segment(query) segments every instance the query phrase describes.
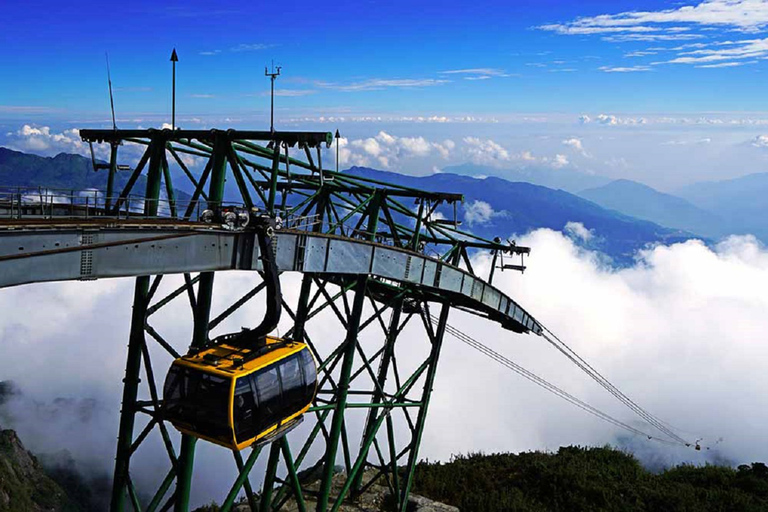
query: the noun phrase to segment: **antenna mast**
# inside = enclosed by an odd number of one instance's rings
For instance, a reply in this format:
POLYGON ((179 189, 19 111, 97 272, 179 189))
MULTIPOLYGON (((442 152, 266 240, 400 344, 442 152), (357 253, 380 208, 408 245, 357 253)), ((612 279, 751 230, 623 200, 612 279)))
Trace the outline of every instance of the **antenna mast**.
POLYGON ((172 126, 172 130, 176 130, 175 121, 175 110, 176 88, 176 62, 178 62, 178 58, 175 47, 171 55, 170 60, 172 63, 172 126))
POLYGON ((278 76, 280 76, 281 66, 277 66, 275 69, 274 62, 272 62, 272 68, 271 73, 265 66, 265 76, 269 76, 271 80, 271 108, 270 127, 270 131, 274 133, 274 91, 275 81, 278 76))
POLYGON ((113 96, 112 86, 110 68, 109 61, 107 52, 105 52, 106 63, 107 69, 109 94, 110 98, 111 112, 113 124, 113 130, 117 130, 116 125, 115 109, 114 105, 113 96))

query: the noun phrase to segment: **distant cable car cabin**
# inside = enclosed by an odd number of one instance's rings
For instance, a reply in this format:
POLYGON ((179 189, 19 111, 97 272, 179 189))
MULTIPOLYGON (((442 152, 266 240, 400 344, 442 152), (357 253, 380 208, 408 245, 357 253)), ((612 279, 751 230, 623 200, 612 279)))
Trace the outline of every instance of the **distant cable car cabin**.
POLYGON ((252 445, 269 442, 285 434, 300 422, 302 414, 307 411, 314 399, 317 385, 317 372, 314 360, 306 344, 267 336, 262 344, 249 348, 225 342, 199 352, 176 359, 169 370, 164 387, 164 416, 181 432, 233 449, 241 450, 252 445))

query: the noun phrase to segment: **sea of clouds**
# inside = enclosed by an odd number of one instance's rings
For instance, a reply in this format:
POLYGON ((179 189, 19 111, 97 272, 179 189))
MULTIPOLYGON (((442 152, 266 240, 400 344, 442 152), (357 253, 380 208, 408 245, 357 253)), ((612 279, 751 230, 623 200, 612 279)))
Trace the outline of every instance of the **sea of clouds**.
MULTIPOLYGON (((633 267, 617 270, 605 264, 605 259, 580 247, 573 228, 564 233, 543 229, 518 238, 518 243, 534 248, 525 273, 497 272, 494 281, 636 402, 677 429, 679 435, 693 442, 700 439, 702 451, 651 442, 620 430, 551 395, 448 335, 444 346, 422 448, 421 457, 446 460, 454 453, 542 450, 555 450, 562 445, 615 445, 632 451, 652 468, 681 462, 737 464, 768 459, 764 426, 768 421, 765 366, 768 356, 764 335, 768 328, 768 252, 753 237, 732 237, 710 248, 700 241, 650 248, 639 254, 633 267)), ((17 430, 26 446, 35 453, 69 452, 82 472, 111 475, 133 290, 131 278, 90 282, 56 283, 24 286, 0 291, 0 380, 15 382, 15 391, 0 408, 0 426, 17 430)), ((580 398, 639 429, 661 437, 588 378, 538 336, 514 334, 479 318, 454 310, 448 322, 502 354, 580 398)), ((193 499, 197 504, 222 499, 235 475, 231 452, 199 442, 193 499)), ((152 323, 182 352, 190 339, 191 317, 188 304, 178 299, 152 323)), ((169 467, 160 441, 153 438, 134 463, 134 478, 144 490, 159 482, 169 467)), ((243 273, 221 273, 217 275, 214 311, 220 311, 259 282, 256 276, 243 273)), ((259 322, 262 304, 249 304, 222 325, 222 333, 259 322)), ((328 315, 315 324, 313 335, 332 344, 340 342, 338 325, 328 315)), ((283 288, 289 303, 296 303, 299 275, 284 275, 283 288)), ((154 349, 156 374, 163 375, 171 359, 154 349)), ((482 254, 475 256, 475 268, 487 273, 491 258, 482 254)), ((362 427, 363 415, 356 415, 349 427, 353 440, 362 427)), ((162 288, 168 292, 182 281, 176 276, 166 276, 162 288)))

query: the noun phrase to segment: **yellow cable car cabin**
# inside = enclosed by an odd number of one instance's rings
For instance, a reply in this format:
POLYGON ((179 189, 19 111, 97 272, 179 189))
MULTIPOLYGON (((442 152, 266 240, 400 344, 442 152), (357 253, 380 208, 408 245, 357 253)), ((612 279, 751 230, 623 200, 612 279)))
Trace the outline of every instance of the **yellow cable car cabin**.
POLYGON ((260 441, 268 441, 278 437, 297 424, 314 400, 317 384, 317 374, 315 362, 306 344, 266 336, 262 344, 248 348, 225 342, 199 352, 176 359, 171 366, 164 385, 164 416, 181 432, 230 448, 240 450, 260 441))

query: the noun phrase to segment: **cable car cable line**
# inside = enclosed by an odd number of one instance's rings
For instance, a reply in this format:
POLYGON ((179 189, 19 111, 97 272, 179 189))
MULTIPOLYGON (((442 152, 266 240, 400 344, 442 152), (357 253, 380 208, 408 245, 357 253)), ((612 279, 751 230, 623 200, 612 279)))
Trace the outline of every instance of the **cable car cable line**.
POLYGON ((595 369, 572 349, 560 339, 545 326, 541 326, 549 335, 542 333, 542 337, 546 340, 599 384, 615 397, 648 423, 675 440, 684 444, 690 444, 662 422, 659 418, 657 418, 641 407, 632 400, 595 369))
MULTIPOLYGON (((467 345, 548 391, 585 411, 613 425, 638 435, 643 436, 650 440, 674 446, 684 446, 689 447, 695 445, 677 436, 670 436, 665 431, 664 433, 672 439, 665 439, 648 433, 624 422, 592 406, 523 367, 456 328, 448 324, 445 331, 467 345)), ((643 418, 646 422, 649 420, 643 418)))

